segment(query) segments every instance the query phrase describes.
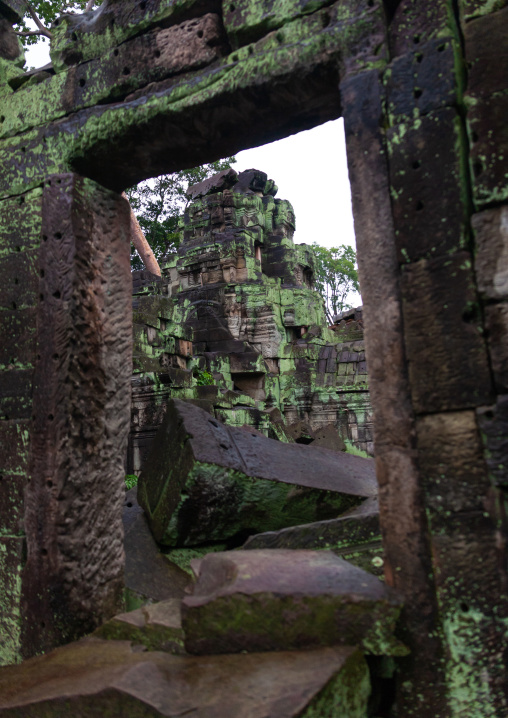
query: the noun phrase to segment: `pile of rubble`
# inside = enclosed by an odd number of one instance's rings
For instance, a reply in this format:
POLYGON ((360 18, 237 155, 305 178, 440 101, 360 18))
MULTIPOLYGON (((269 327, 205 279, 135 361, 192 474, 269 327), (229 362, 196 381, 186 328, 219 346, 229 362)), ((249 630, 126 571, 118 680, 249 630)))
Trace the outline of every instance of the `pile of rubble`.
POLYGON ((407 649, 394 635, 402 604, 397 594, 374 575, 382 565, 373 460, 310 445, 282 443, 266 437, 249 427, 227 427, 193 403, 175 400, 170 403, 137 486, 126 493, 124 514, 128 611, 104 623, 91 636, 0 671, 0 713, 6 716, 177 716, 190 711, 201 717, 244 716, 251 718, 365 716, 372 701, 371 680, 380 681, 388 657, 406 655, 407 649))

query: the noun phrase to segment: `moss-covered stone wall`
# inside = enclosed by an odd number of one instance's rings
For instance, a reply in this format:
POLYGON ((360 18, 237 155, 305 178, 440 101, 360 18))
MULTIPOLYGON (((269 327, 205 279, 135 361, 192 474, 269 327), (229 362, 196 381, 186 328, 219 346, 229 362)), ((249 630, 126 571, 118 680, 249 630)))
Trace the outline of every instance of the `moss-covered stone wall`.
MULTIPOLYGON (((386 580, 404 593, 406 632, 412 655, 398 663, 397 712, 405 716, 493 716, 506 714, 506 622, 508 618, 506 556, 506 416, 507 298, 505 277, 507 180, 506 87, 506 0, 339 0, 328 2, 243 0, 223 5, 215 0, 106 0, 97 11, 58 20, 52 45, 53 69, 25 74, 8 25, 3 22, 0 67, 0 216, 2 295, 0 314, 3 342, 0 406, 2 446, 1 515, 3 638, 7 661, 16 658, 27 617, 25 579, 50 586, 64 546, 73 542, 70 576, 92 576, 102 559, 101 543, 88 541, 95 515, 104 526, 114 505, 109 483, 91 481, 99 512, 72 513, 93 459, 88 450, 98 429, 108 448, 107 472, 114 476, 122 443, 114 444, 107 420, 114 381, 106 378, 121 367, 105 362, 95 384, 85 381, 87 362, 51 362, 46 336, 61 336, 68 351, 84 338, 79 356, 103 356, 98 346, 125 358, 129 354, 121 321, 103 331, 107 303, 91 319, 84 308, 95 306, 83 254, 76 253, 76 280, 72 302, 53 289, 47 315, 40 312, 42 244, 59 242, 60 229, 44 232, 59 211, 74 218, 72 237, 79 238, 88 225, 94 252, 99 236, 86 204, 56 191, 54 202, 40 199, 61 173, 103 201, 101 212, 113 219, 124 211, 111 195, 145 178, 213 160, 344 115, 364 310, 366 354, 374 422, 386 580), (48 492, 55 508, 69 475, 74 477, 61 514, 42 513, 55 543, 47 547, 31 520, 28 481, 48 492), (59 434, 36 422, 58 417, 59 434), (37 463, 41 456, 56 458, 56 462, 37 463)), ((61 580, 57 609, 48 602, 45 617, 64 640, 73 625, 72 581, 61 580)), ((88 617, 111 611, 110 594, 83 608, 88 617)), ((112 279, 107 249, 96 277, 112 279)), ((8 22, 16 17, 16 2, 4 0, 1 6, 8 22)), ((27 651, 46 645, 41 623, 27 651)), ((128 400, 115 407, 117 420, 128 423, 128 400)), ((103 296, 121 298, 121 285, 114 283, 103 296)), ((128 397, 128 384, 120 385, 115 395, 128 397)), ((111 235, 105 231, 101 248, 110 247, 111 235)))

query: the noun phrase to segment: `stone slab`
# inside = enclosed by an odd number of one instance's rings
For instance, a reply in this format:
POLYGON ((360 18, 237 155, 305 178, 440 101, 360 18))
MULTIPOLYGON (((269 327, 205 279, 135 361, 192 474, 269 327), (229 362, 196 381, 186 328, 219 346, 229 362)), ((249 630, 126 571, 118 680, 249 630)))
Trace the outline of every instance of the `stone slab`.
POLYGON ((38 253, 36 249, 31 251, 22 251, 10 253, 0 258, 0 271, 4 279, 0 288, 0 310, 13 310, 34 307, 38 300, 39 273, 38 268, 38 253))
POLYGON ((403 55, 414 50, 418 45, 423 44, 436 37, 444 37, 453 35, 453 30, 450 26, 449 8, 440 0, 425 0, 425 2, 413 2, 413 0, 401 0, 397 2, 388 1, 383 3, 387 9, 387 18, 389 22, 389 40, 392 57, 403 55))
POLYGON ((508 206, 502 206, 493 209, 489 209, 473 215, 471 223, 474 230, 477 250, 475 260, 475 269, 478 289, 483 298, 489 300, 508 300, 508 206))
POLYGON ((210 12, 217 12, 221 8, 217 0, 179 0, 173 3, 166 0, 153 0, 145 5, 141 4, 132 5, 114 0, 106 0, 96 11, 78 14, 68 13, 62 16, 53 30, 53 36, 51 46, 51 56, 54 67, 59 71, 64 70, 66 65, 72 65, 102 56, 116 45, 120 45, 130 38, 157 26, 172 27, 185 20, 196 18, 210 12))
POLYGON ((468 108, 467 119, 469 136, 471 140, 470 162, 473 190, 473 199, 478 210, 487 206, 508 201, 508 189, 506 183, 506 158, 508 151, 508 128, 505 120, 508 113, 508 87, 487 96, 466 98, 468 108))
POLYGON ((286 528, 276 532, 267 532, 249 537, 242 549, 246 550, 259 549, 340 549, 380 539, 379 514, 377 499, 367 499, 362 505, 348 512, 340 518, 303 525, 286 528))
POLYGON ((312 651, 205 657, 181 657, 158 652, 139 652, 129 642, 87 639, 17 665, 0 669, 0 713, 3 718, 33 718, 43 715, 47 718, 95 718, 99 715, 111 718, 162 716, 170 718, 190 714, 196 718, 223 718, 227 717, 264 718, 333 718, 341 714, 353 718, 362 718, 366 715, 369 690, 368 668, 360 651, 352 647, 326 648, 312 651))
POLYGON ((505 393, 508 389, 508 303, 507 301, 490 305, 485 307, 485 322, 490 358, 495 386, 498 392, 505 393))
POLYGON ((402 286, 406 347, 414 408, 417 413, 429 413, 469 408, 489 402, 492 390, 485 343, 482 334, 481 314, 476 294, 470 254, 464 251, 452 256, 419 261, 405 266, 402 276, 402 286))
POLYGON ((401 598, 376 577, 348 563, 328 551, 318 551, 276 549, 212 553, 191 563, 197 576, 194 594, 183 599, 182 606, 182 624, 184 629, 186 650, 192 654, 251 652, 271 650, 306 649, 324 645, 361 644, 366 651, 378 655, 403 655, 408 651, 392 634, 402 606, 401 598))
MULTIPOLYGON (((0 419, 9 420, 19 420, 30 419, 32 415, 33 370, 28 370, 13 368, 15 364, 0 374, 0 419)), ((20 337, 20 349, 27 345, 20 337)), ((6 327, 3 322, 1 328, 6 327)))
POLYGON ((376 495, 377 489, 373 460, 298 444, 286 444, 262 437, 257 433, 222 425, 202 409, 180 400, 173 400, 168 405, 167 411, 139 480, 138 501, 145 510, 156 540, 167 545, 194 545, 241 537, 245 538, 250 534, 316 520, 334 518, 360 502, 361 498, 376 495))
POLYGON ((389 129, 387 135, 390 158, 390 175, 396 243, 399 263, 413 262, 424 257, 436 257, 456 252, 465 245, 466 210, 463 205, 461 193, 462 170, 461 165, 461 120, 455 108, 444 108, 408 123, 406 117, 404 122, 389 129))
POLYGON ((462 513, 475 510, 481 511, 490 486, 490 482, 487 474, 481 439, 473 409, 459 412, 448 412, 428 415, 418 419, 416 423, 416 437, 427 511, 444 516, 454 513, 462 513))
POLYGON ((313 431, 313 439, 311 443, 313 448, 323 448, 337 452, 342 452, 346 450, 346 445, 336 427, 332 423, 318 428, 313 431))
POLYGON ((486 460, 491 481, 496 485, 502 487, 506 492, 508 484, 508 394, 497 396, 497 402, 491 406, 482 407, 477 410, 478 423, 486 452, 486 460))
POLYGON ((143 602, 150 601, 162 601, 166 599, 181 599, 191 582, 189 575, 166 558, 160 551, 153 537, 144 514, 136 499, 137 486, 126 493, 123 512, 125 560, 125 569, 124 578, 126 588, 143 602))
POLYGON ((461 0, 461 11, 463 15, 463 19, 466 21, 492 13, 507 6, 507 0, 461 0))
POLYGON ((169 77, 200 69, 218 59, 226 53, 226 41, 219 15, 209 13, 201 17, 188 20, 178 25, 152 31, 132 39, 110 51, 107 55, 79 65, 73 78, 73 102, 76 109, 101 103, 105 103, 125 98, 130 93, 153 82, 162 81, 169 77))
POLYGON ((178 655, 184 653, 183 644, 183 632, 181 624, 181 603, 179 599, 172 598, 167 600, 141 607, 135 610, 117 615, 94 631, 94 636, 110 640, 127 640, 136 645, 142 645, 148 650, 162 651, 178 655))
POLYGON ((508 53, 508 44, 506 40, 506 29, 508 22, 508 6, 498 12, 493 12, 483 17, 467 23, 464 30, 465 53, 468 70, 467 92, 475 96, 486 95, 506 89, 507 81, 508 53))
POLYGON ((189 186, 186 192, 186 196, 191 200, 195 200, 208 194, 214 192, 222 191, 224 189, 228 189, 237 181, 238 173, 232 168, 222 171, 203 181, 189 186))
POLYGON ((379 576, 383 575, 383 554, 379 522, 378 499, 368 499, 362 504, 339 518, 292 527, 275 532, 268 532, 251 536, 242 547, 244 550, 259 549, 327 549, 356 566, 379 576))
POLYGON ((20 657, 21 617, 20 604, 21 574, 26 558, 26 545, 23 535, 13 535, 9 536, 3 535, 0 539, 0 665, 5 665, 19 661, 20 657))
POLYGON ((391 71, 386 81, 389 112, 398 120, 403 118, 407 121, 417 110, 420 115, 455 104, 458 90, 454 70, 454 56, 452 40, 438 38, 422 44, 415 45, 413 50, 395 59, 391 64, 391 71))

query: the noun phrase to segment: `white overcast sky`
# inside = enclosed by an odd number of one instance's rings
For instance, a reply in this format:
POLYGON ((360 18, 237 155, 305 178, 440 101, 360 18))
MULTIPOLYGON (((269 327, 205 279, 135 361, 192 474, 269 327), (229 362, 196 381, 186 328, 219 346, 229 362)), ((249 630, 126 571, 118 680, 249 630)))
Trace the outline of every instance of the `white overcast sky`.
MULTIPOLYGON (((266 172, 279 188, 277 197, 289 200, 294 207, 296 219, 295 243, 310 243, 315 242, 323 246, 330 247, 346 244, 355 247, 355 239, 352 214, 350 188, 347 168, 343 121, 339 119, 279 141, 237 153, 236 171, 255 168, 266 172)), ((49 62, 49 43, 43 41, 26 52, 27 67, 40 67, 49 62)), ((357 295, 349 297, 353 305, 361 303, 357 295)))

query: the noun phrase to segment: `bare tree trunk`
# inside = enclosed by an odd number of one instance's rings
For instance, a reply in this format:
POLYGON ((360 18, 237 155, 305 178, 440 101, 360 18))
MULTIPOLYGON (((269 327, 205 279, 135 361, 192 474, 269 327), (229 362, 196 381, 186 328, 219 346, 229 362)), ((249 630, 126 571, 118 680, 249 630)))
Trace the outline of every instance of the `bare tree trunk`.
MULTIPOLYGON (((131 239, 137 251, 147 270, 148 271, 160 277, 161 275, 161 271, 156 258, 131 208, 130 212, 131 230, 131 239)), ((128 201, 126 194, 122 192, 122 196, 128 201)))

